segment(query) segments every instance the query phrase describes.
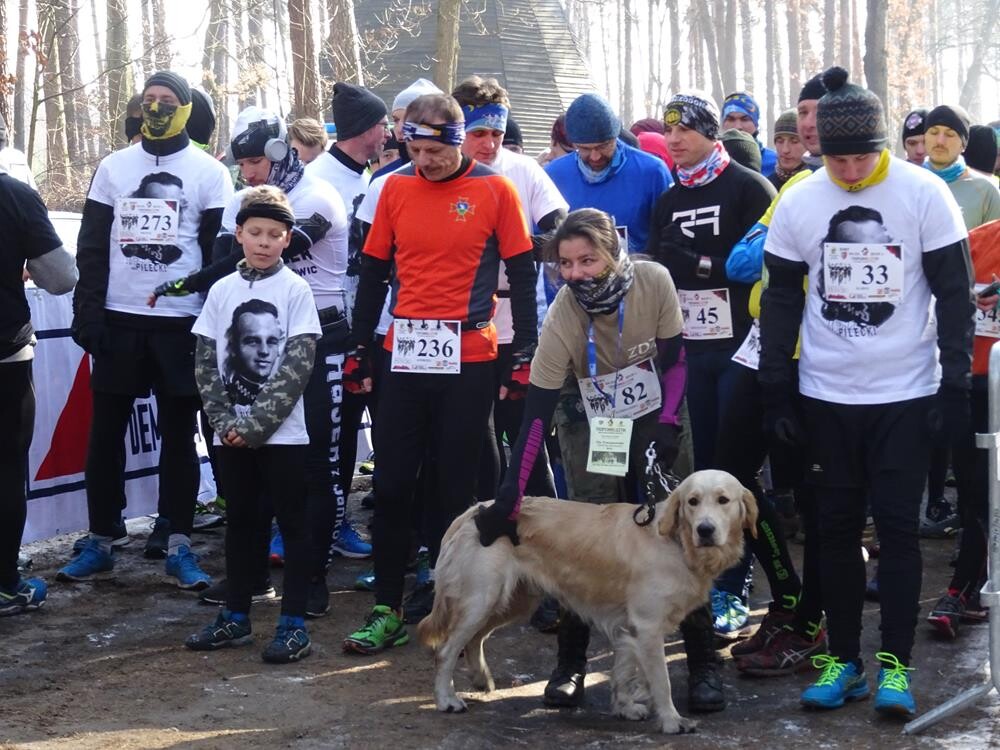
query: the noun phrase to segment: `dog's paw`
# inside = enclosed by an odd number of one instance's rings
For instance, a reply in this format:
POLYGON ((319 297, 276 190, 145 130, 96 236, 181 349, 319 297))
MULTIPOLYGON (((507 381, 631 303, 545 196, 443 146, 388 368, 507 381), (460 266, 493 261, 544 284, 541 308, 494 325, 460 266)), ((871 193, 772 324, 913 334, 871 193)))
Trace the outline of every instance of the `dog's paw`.
POLYGON ((683 734, 695 732, 698 721, 677 715, 661 720, 660 725, 661 732, 668 734, 683 734))
POLYGON ((456 695, 451 695, 443 698, 438 698, 436 702, 436 707, 439 712, 450 713, 463 713, 467 711, 467 706, 465 702, 456 695))
POLYGON ((650 714, 648 707, 641 703, 631 702, 629 703, 623 703, 616 706, 614 712, 617 717, 632 721, 641 721, 647 719, 650 714))

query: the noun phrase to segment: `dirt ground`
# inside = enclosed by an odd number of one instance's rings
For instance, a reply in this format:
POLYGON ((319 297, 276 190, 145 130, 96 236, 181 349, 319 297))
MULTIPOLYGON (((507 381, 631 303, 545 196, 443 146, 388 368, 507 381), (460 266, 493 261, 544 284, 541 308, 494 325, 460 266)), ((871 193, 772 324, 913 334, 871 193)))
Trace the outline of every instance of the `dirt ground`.
MULTIPOLYGON (((73 586, 53 581, 74 536, 33 544, 34 571, 52 582, 48 603, 39 613, 0 620, 0 748, 41 749, 140 748, 417 748, 605 747, 736 748, 754 744, 762 748, 1000 748, 1000 702, 994 694, 977 706, 912 738, 901 734, 901 723, 876 717, 868 700, 831 713, 804 712, 797 695, 811 681, 810 673, 768 680, 741 678, 725 652, 724 676, 729 706, 724 712, 703 717, 696 734, 671 738, 655 733, 651 722, 628 723, 610 716, 607 677, 611 654, 599 637, 592 646, 586 708, 571 712, 542 707, 541 692, 554 662, 555 638, 525 627, 510 627, 491 638, 486 652, 499 688, 491 695, 468 694, 468 677, 460 670, 455 681, 471 707, 465 715, 441 715, 432 706, 432 656, 415 642, 372 658, 342 654, 340 640, 363 620, 372 603, 371 595, 350 590, 356 574, 366 567, 365 561, 336 560, 330 577, 333 588, 331 614, 310 624, 314 653, 299 665, 271 666, 260 661, 260 651, 273 631, 278 605, 257 605, 252 614, 256 634, 253 646, 204 655, 183 649, 183 639, 213 619, 216 610, 196 603, 196 596, 174 588, 162 577, 163 564, 141 557, 147 523, 131 522, 134 541, 119 553, 115 579, 73 586)), ((918 635, 914 689, 921 712, 986 679, 987 629, 982 625, 965 627, 957 643, 939 643, 922 625, 918 635)), ((947 582, 954 540, 926 541, 922 610, 925 615, 947 582)), ((666 648, 676 705, 686 715, 686 673, 680 641, 669 638, 666 648)), ((195 544, 207 572, 223 576, 222 529, 196 535, 195 544)), ((865 606, 865 653, 877 651, 878 609, 871 602, 865 606)), ((755 622, 763 614, 767 593, 766 579, 757 575, 755 622)), ((364 528, 369 515, 357 507, 357 493, 350 506, 358 528, 364 528)), ((877 668, 868 656, 869 679, 877 668)), ((280 570, 273 575, 280 592, 280 570)))

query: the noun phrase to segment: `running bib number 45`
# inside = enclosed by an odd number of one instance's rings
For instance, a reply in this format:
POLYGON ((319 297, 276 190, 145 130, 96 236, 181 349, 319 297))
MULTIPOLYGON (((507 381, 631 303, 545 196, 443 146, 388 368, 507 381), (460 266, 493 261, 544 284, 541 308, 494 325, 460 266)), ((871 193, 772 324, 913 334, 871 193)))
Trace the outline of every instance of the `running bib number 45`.
POLYGON ((836 301, 866 303, 887 302, 897 304, 902 301, 904 290, 904 270, 901 245, 884 245, 860 243, 825 243, 823 248, 825 297, 827 301, 836 301))
POLYGON ((733 329, 729 290, 725 288, 702 290, 677 290, 682 311, 683 321, 683 337, 690 340, 707 339, 722 339, 733 338, 733 329))
POLYGON ((396 372, 426 373, 433 374, 459 374, 461 366, 461 323, 457 321, 448 321, 405 319, 395 319, 393 325, 393 346, 391 371, 396 372))
POLYGON ((117 200, 115 210, 119 233, 118 241, 122 244, 176 244, 178 239, 179 218, 178 201, 153 198, 123 198, 117 200))

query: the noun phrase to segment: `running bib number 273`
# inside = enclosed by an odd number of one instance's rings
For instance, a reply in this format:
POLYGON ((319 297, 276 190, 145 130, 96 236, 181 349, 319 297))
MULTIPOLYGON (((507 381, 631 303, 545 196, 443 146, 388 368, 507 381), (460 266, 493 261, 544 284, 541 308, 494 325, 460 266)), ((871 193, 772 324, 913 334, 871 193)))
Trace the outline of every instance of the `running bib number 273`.
POLYGON ((122 198, 117 200, 115 210, 115 218, 118 224, 118 241, 122 244, 176 244, 178 240, 179 216, 178 201, 154 198, 122 198))
POLYGON ((403 372, 437 374, 458 374, 461 370, 461 322, 455 321, 419 320, 413 319, 395 319, 393 325, 393 346, 391 371, 396 372, 403 372))

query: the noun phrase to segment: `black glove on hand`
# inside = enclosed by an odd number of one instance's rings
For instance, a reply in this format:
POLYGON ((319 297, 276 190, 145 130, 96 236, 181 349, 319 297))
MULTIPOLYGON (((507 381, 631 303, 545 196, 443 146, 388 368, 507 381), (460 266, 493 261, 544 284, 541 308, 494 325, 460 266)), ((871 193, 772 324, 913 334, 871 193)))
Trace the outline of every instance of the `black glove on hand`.
POLYGON ((660 235, 656 258, 660 263, 665 263, 670 256, 684 255, 693 259, 696 264, 699 256, 695 249, 693 238, 687 236, 677 224, 671 223, 663 227, 660 235))
POLYGON ((971 429, 971 418, 969 392, 962 388, 942 384, 928 411, 928 425, 932 433, 940 434, 950 442, 960 438, 971 429))
POLYGON ((93 356, 101 354, 106 350, 107 329, 103 322, 91 321, 77 326, 73 326, 71 333, 73 341, 85 351, 93 356))
POLYGON ((657 459, 661 464, 662 470, 670 472, 678 453, 679 426, 661 422, 656 425, 654 440, 654 448, 657 454, 657 459))
POLYGON ((762 391, 762 403, 764 408, 763 421, 763 428, 766 435, 775 439, 784 445, 793 447, 803 443, 804 433, 795 408, 794 398, 790 390, 783 388, 777 389, 764 387, 762 391))
POLYGON ((187 278, 183 278, 165 282, 155 288, 153 294, 157 297, 167 296, 170 297, 180 297, 189 295, 191 293, 186 287, 187 278))
POLYGON ((510 519, 510 515, 513 511, 518 498, 516 488, 503 483, 499 488, 497 500, 490 507, 481 507, 474 518, 479 534, 480 544, 485 547, 489 547, 500 537, 507 536, 515 546, 519 544, 519 539, 517 533, 517 521, 510 519))

